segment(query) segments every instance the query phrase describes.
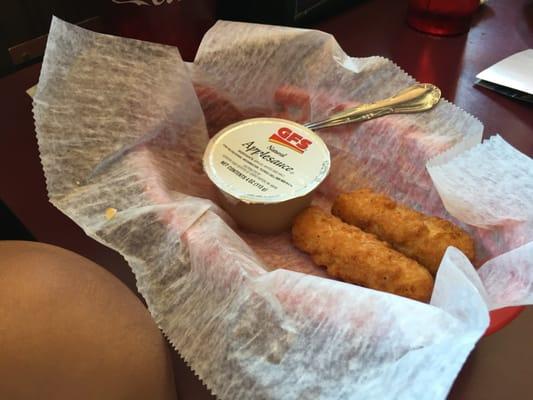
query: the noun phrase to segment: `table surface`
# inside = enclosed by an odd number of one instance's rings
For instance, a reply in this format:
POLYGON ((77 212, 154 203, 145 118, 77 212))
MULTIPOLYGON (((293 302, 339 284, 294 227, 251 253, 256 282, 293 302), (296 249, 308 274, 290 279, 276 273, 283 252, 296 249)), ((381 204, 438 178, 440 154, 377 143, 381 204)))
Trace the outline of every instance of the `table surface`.
MULTIPOLYGON (((442 89, 444 97, 480 119, 485 127, 485 137, 498 133, 510 143, 528 156, 533 156, 533 106, 513 100, 483 88, 473 86, 476 74, 501 59, 518 51, 533 47, 533 4, 532 0, 500 1, 492 0, 480 8, 469 34, 446 38, 434 37, 417 32, 407 27, 404 21, 406 1, 373 0, 359 3, 340 14, 318 23, 315 27, 333 34, 347 53, 357 57, 380 55, 390 58, 418 81, 433 83, 442 89)), ((40 65, 34 65, 0 80, 0 111, 2 126, 0 133, 0 197, 37 240, 70 249, 105 267, 137 293, 133 275, 121 256, 86 236, 77 225, 48 202, 44 178, 38 154, 31 111, 31 100, 24 91, 37 82, 40 65)), ((533 308, 529 307, 502 330, 480 341, 462 369, 449 396, 450 399, 479 399, 524 398, 533 391, 533 348, 530 335, 533 329, 533 308)), ((174 351, 176 387, 180 399, 211 399, 211 395, 174 351)))

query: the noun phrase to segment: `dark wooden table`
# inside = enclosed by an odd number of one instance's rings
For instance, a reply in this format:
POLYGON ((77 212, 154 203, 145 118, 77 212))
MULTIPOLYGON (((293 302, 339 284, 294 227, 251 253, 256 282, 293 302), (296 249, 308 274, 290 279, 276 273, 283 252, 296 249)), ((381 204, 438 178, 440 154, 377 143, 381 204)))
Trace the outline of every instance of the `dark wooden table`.
MULTIPOLYGON (((492 0, 481 8, 468 35, 446 38, 431 37, 412 30, 404 24, 406 1, 373 0, 360 3, 341 14, 321 22, 315 27, 333 34, 348 54, 358 57, 380 55, 390 58, 419 81, 434 83, 441 88, 445 97, 479 118, 485 124, 485 136, 498 133, 514 146, 529 156, 533 156, 533 107, 473 85, 475 75, 486 67, 515 52, 533 47, 533 0, 492 0)), ((133 275, 121 256, 87 237, 79 227, 48 202, 43 174, 39 160, 31 111, 31 100, 24 91, 37 82, 40 65, 35 65, 0 80, 0 198, 37 240, 70 249, 105 267, 136 292, 133 275)), ((449 399, 515 399, 530 398, 533 391, 533 346, 531 335, 533 328, 533 308, 528 308, 516 319, 502 330, 481 340, 463 368, 450 394, 449 399)), ((173 351, 176 385, 180 399, 211 399, 211 394, 173 351)))

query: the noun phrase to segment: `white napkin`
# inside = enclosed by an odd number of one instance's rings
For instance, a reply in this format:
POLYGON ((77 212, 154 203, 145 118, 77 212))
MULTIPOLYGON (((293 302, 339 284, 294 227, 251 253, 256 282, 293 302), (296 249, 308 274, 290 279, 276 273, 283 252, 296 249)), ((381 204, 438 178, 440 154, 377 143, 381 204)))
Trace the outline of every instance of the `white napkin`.
POLYGON ((533 97, 528 95, 533 95, 533 49, 528 49, 511 55, 489 67, 476 75, 478 79, 477 83, 503 93, 512 97, 517 97, 532 102, 533 97), (515 89, 515 91, 505 90, 505 88, 515 89))

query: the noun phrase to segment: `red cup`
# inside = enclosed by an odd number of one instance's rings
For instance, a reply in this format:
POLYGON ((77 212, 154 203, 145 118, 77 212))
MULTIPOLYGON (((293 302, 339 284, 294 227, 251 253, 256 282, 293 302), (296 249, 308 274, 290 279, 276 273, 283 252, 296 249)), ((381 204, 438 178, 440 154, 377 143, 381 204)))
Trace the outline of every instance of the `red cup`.
POLYGON ((435 35, 444 36, 457 35, 468 31, 470 27, 472 16, 479 6, 481 0, 410 0, 408 4, 407 19, 407 23, 413 28, 419 31, 435 35))
POLYGON ((103 10, 104 28, 110 34, 176 46, 180 51, 182 58, 188 61, 192 61, 202 38, 204 34, 214 23, 216 19, 216 0, 194 0, 190 1, 170 0, 100 0, 104 6, 103 10))

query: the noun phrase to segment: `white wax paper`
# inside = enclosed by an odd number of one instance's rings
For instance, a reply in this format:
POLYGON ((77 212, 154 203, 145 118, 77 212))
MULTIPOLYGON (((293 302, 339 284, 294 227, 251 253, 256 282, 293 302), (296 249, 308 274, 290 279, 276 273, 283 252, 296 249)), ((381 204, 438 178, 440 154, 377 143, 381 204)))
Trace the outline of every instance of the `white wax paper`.
MULTIPOLYGON (((349 58, 330 35, 316 31, 224 22, 220 22, 206 35, 194 63, 186 67, 175 48, 97 34, 53 19, 34 105, 37 136, 51 202, 79 224, 87 234, 123 254, 132 269, 152 316, 179 353, 214 394, 221 399, 444 399, 468 354, 489 324, 488 308, 531 300, 531 279, 521 279, 519 300, 505 289, 517 286, 515 276, 531 277, 532 262, 507 245, 516 241, 500 240, 500 231, 483 236, 478 231, 492 232, 492 228, 468 226, 469 218, 458 222, 475 235, 480 254, 489 261, 479 276, 464 254, 450 247, 441 263, 430 305, 325 278, 324 272, 290 244, 290 235, 262 236, 236 231, 231 220, 214 202, 214 188, 201 170, 201 155, 211 133, 235 120, 262 115, 280 116, 302 122, 325 117, 338 108, 388 97, 414 81, 393 63, 381 57, 349 58), (500 270, 500 287, 488 284, 500 270), (104 217, 107 208, 118 210, 112 219, 104 217)), ((422 114, 388 116, 369 122, 320 131, 332 154, 332 172, 314 201, 326 208, 338 192, 368 185, 418 209, 449 218, 425 168, 426 162, 444 151, 438 167, 453 169, 461 183, 454 189, 460 192, 491 185, 490 181, 460 178, 476 166, 457 163, 465 150, 478 151, 482 128, 480 122, 444 100, 434 110, 422 114)), ((514 207, 506 207, 505 221, 524 220, 524 214, 512 214, 514 207)), ((474 208, 495 200, 488 194, 475 202, 474 208)), ((447 182, 436 185, 443 196, 447 182)), ((510 174, 523 174, 510 166, 510 174)))
POLYGON ((515 149, 498 136, 493 137, 450 160, 447 154, 436 157, 428 163, 428 170, 447 210, 453 215, 463 221, 478 228, 474 232, 479 242, 483 242, 490 253, 497 256, 484 264, 479 270, 479 274, 488 293, 487 298, 490 310, 507 306, 533 303, 533 160, 515 149))

